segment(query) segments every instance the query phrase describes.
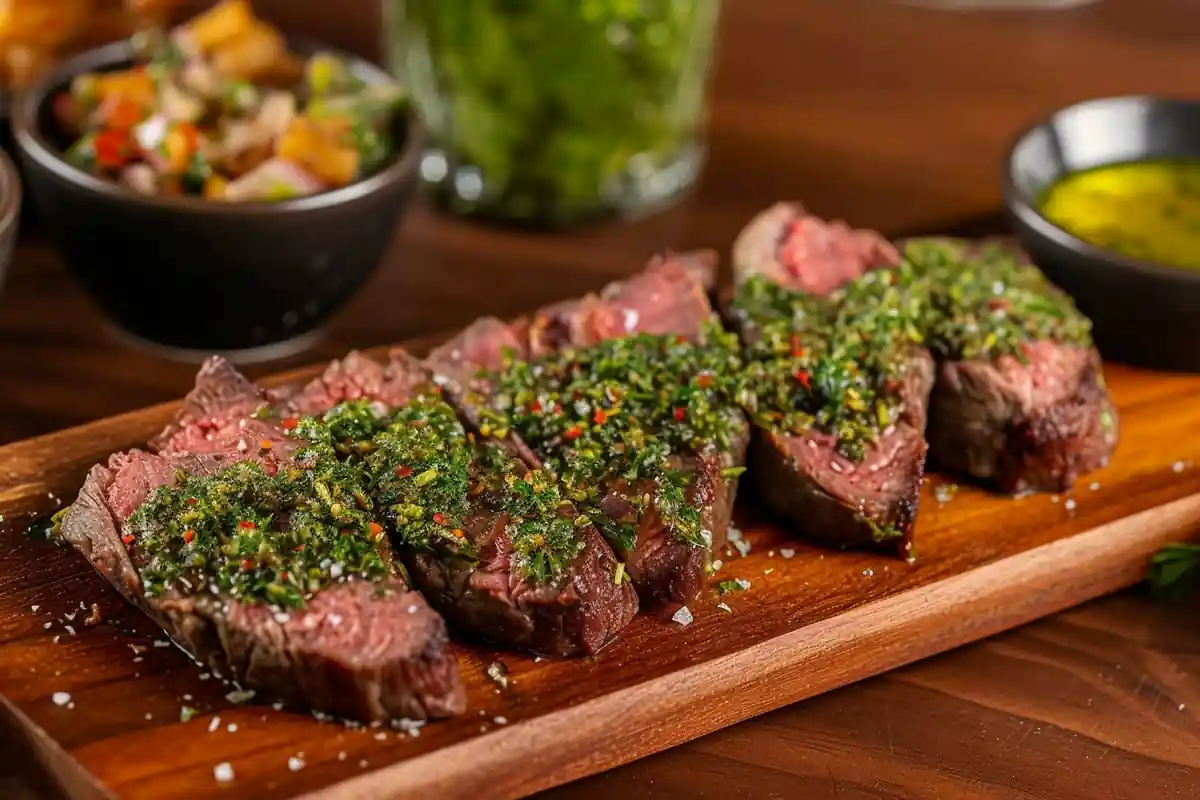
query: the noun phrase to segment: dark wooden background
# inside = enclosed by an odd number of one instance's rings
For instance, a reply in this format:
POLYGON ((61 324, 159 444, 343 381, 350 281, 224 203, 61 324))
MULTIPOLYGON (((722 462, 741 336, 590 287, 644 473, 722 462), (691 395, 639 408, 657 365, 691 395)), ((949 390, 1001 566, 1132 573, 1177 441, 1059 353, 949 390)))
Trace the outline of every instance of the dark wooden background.
MULTIPOLYGON (((298 359, 256 368, 261 373, 464 323, 485 312, 508 316, 552 299, 577 294, 635 269, 651 251, 669 245, 726 247, 753 211, 780 197, 799 198, 816 211, 896 234, 953 227, 995 216, 1001 202, 998 177, 1005 146, 1020 127, 1059 105, 1087 97, 1131 92, 1200 95, 1200 4, 1182 0, 1109 0, 1080 11, 1033 13, 953 13, 915 9, 882 0, 726 0, 714 83, 708 169, 693 196, 663 215, 561 235, 530 237, 441 219, 421 204, 409 214, 381 271, 330 327, 326 342, 298 359)), ((1169 606, 1130 591, 996 638, 755 720, 621 769, 546 794, 544 799, 609 797, 806 798, 1193 798, 1200 790, 1200 630, 1193 607, 1169 606)), ((195 369, 131 348, 114 337, 45 241, 32 230, 22 239, 0 298, 0 443, 180 396, 195 369)), ((381 34, 375 0, 257 0, 258 9, 284 27, 366 54, 378 53, 381 34)), ((13 776, 0 777, 0 797, 28 793, 13 776)))

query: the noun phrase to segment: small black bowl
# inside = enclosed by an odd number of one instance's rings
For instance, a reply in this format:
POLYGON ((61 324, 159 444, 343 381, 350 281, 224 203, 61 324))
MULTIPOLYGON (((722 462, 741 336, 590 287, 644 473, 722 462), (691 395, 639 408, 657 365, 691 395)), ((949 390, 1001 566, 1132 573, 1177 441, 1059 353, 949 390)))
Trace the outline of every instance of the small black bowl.
MULTIPOLYGON (((223 203, 192 197, 152 197, 76 168, 62 157, 65 141, 52 120, 51 101, 78 73, 126 68, 134 61, 130 43, 118 42, 83 53, 65 62, 15 100, 12 123, 29 190, 38 206, 40 220, 89 294, 126 333, 188 359, 215 352, 243 361, 282 356, 309 343, 324 322, 358 290, 378 266, 397 228, 397 220, 419 185, 418 164, 425 136, 412 115, 398 115, 393 132, 398 152, 382 170, 347 187, 281 202, 223 203)), ((390 77, 366 61, 339 53, 362 80, 375 85, 390 77)), ((324 48, 293 42, 292 50, 305 55, 324 48)))
POLYGON ((1200 372, 1200 272, 1142 261, 1091 245, 1045 219, 1037 210, 1044 191, 1065 174, 1110 164, 1163 159, 1200 159, 1200 103, 1138 95, 1085 101, 1065 108, 1019 134, 1008 154, 1004 178, 1005 205, 1018 237, 1035 262, 1057 284, 1073 296, 1079 308, 1093 320, 1095 343, 1106 358, 1161 369, 1200 372))

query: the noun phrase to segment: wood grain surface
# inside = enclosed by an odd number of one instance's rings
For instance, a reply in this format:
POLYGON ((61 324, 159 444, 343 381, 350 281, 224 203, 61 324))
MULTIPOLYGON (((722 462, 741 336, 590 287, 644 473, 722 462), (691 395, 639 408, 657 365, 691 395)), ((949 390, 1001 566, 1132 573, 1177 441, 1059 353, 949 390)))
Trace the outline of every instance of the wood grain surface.
MULTIPOLYGON (((709 165, 693 197, 663 215, 556 236, 530 237, 448 221, 421 207, 412 211, 376 279, 332 322, 327 341, 292 364, 459 325, 485 312, 508 314, 597 286, 635 269, 649 251, 668 245, 725 247, 750 213, 780 197, 800 197, 821 214, 840 215, 893 234, 944 229, 952 222, 993 215, 999 206, 999 160, 1016 129, 1056 106, 1090 96, 1146 91, 1188 96, 1200 82, 1194 45, 1200 6, 1176 0, 1110 0, 1073 12, 956 14, 916 9, 883 0, 727 0, 713 91, 709 165)), ((1192 797, 1200 780, 1195 757, 1200 730, 1194 698, 1200 635, 1193 608, 1169 607, 1128 592, 906 669, 757 719, 611 773, 550 792, 545 797, 836 797, 1141 798, 1192 797)), ((11 441, 178 397, 186 390, 194 369, 130 347, 111 334, 45 241, 27 229, 0 295, 0 441, 11 441)), ((260 9, 293 30, 369 54, 379 46, 376 0, 255 0, 260 9)), ((0 773, 21 763, 24 790, 50 797, 30 759, 9 758, 8 742, 0 742, 0 773)), ((11 774, 0 796, 17 796, 11 774)), ((259 375, 288 365, 258 367, 259 375)))

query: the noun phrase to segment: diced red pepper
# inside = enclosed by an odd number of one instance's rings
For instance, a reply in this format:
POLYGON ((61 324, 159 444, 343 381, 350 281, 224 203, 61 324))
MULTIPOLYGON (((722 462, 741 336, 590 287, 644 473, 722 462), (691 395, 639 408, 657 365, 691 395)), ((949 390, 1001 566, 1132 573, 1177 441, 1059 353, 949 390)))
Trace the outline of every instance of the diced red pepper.
POLYGON ((811 374, 804 370, 796 370, 793 377, 806 389, 811 388, 811 374))
POLYGON ((281 423, 282 427, 286 430, 293 430, 299 425, 299 420, 293 417, 283 419, 281 423))
POLYGON ((448 521, 445 515, 440 512, 435 512, 432 516, 432 520, 439 525, 446 525, 448 521))
POLYGON ((569 441, 579 438, 582 434, 582 429, 578 426, 573 426, 563 433, 563 438, 569 441))
POLYGON ((711 387, 713 383, 713 379, 711 375, 707 373, 702 373, 695 378, 696 385, 700 388, 707 388, 711 387))
POLYGON ((305 550, 305 546, 304 544, 300 544, 294 548, 294 552, 295 552, 299 553, 304 551, 305 550))
POLYGON ((687 338, 682 335, 677 335, 675 339, 676 344, 687 344, 687 338))
POLYGON ((246 572, 252 571, 256 567, 255 562, 248 558, 241 561, 240 566, 241 571, 246 572))
POLYGON ((799 335, 797 334, 792 334, 791 339, 791 349, 793 357, 799 358, 803 356, 805 352, 805 348, 801 345, 799 335))
POLYGON ((107 129, 96 134, 93 144, 97 166, 108 169, 118 169, 128 162, 132 154, 132 149, 126 132, 114 129, 107 129))
POLYGON ((603 409, 597 409, 593 416, 593 420, 596 425, 602 424, 606 421, 607 417, 607 412, 603 409))
POLYGON ((378 522, 371 521, 368 525, 371 540, 376 540, 383 532, 383 528, 378 522))
POLYGON ((186 502, 190 506, 194 506, 198 504, 198 498, 194 497, 189 497, 186 502))
POLYGON ((253 521, 247 520, 243 520, 238 522, 238 528, 244 530, 251 530, 256 529, 257 525, 253 521))
POLYGON ((287 582, 289 579, 289 573, 286 571, 284 571, 279 574, 279 579, 284 582, 287 582))
POLYGON ((126 534, 122 535, 121 540, 127 547, 132 545, 136 540, 135 534, 126 534))
POLYGON ((452 531, 452 535, 456 537, 461 539, 465 536, 465 532, 461 529, 456 528, 452 531))
POLYGON ((529 410, 533 413, 542 413, 542 406, 539 399, 535 399, 529 407, 529 410))
POLYGON ((190 543, 194 540, 196 535, 195 531, 191 529, 188 529, 183 532, 182 537, 185 543, 190 543))
POLYGON ((684 421, 687 415, 687 411, 686 407, 681 407, 674 408, 673 416, 676 421, 684 421))
POLYGON ((260 449, 265 450, 269 450, 273 447, 273 443, 269 440, 264 439, 259 441, 260 449))
POLYGON ((397 477, 402 478, 408 477, 412 475, 413 471, 412 467, 407 465, 401 465, 396 468, 394 472, 397 477))

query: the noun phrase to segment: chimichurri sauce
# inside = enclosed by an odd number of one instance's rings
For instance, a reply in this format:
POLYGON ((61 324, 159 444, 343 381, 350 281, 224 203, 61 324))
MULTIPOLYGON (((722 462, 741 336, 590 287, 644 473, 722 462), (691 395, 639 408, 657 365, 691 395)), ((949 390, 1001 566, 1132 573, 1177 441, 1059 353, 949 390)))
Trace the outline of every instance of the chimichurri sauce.
POLYGON ((903 410, 903 388, 914 346, 927 348, 942 360, 993 359, 1007 354, 1023 360, 1025 342, 1046 339, 1090 346, 1090 322, 1075 309, 1073 302, 1011 248, 931 238, 909 241, 899 267, 873 270, 822 298, 786 289, 755 275, 740 287, 731 311, 747 333, 744 402, 754 421, 769 428, 795 434, 813 430, 835 436, 839 454, 860 461, 870 443, 897 421, 903 410))
POLYGON ((1040 211, 1050 221, 1083 240, 1123 255, 1180 268, 1200 269, 1200 160, 1164 160, 1114 164, 1070 174, 1055 182, 1040 200, 1040 211))
POLYGON ((680 456, 710 451, 727 452, 745 424, 738 405, 741 363, 736 338, 713 323, 705 328, 703 345, 679 337, 645 334, 605 341, 591 348, 566 350, 532 362, 510 361, 495 381, 497 392, 487 422, 501 433, 510 429, 536 449, 548 468, 560 479, 565 494, 584 508, 619 551, 633 548, 637 521, 652 506, 677 537, 696 546, 708 545, 698 510, 687 499, 690 477, 680 470, 680 456), (613 519, 599 510, 598 504, 618 483, 635 512, 630 519, 613 519))

